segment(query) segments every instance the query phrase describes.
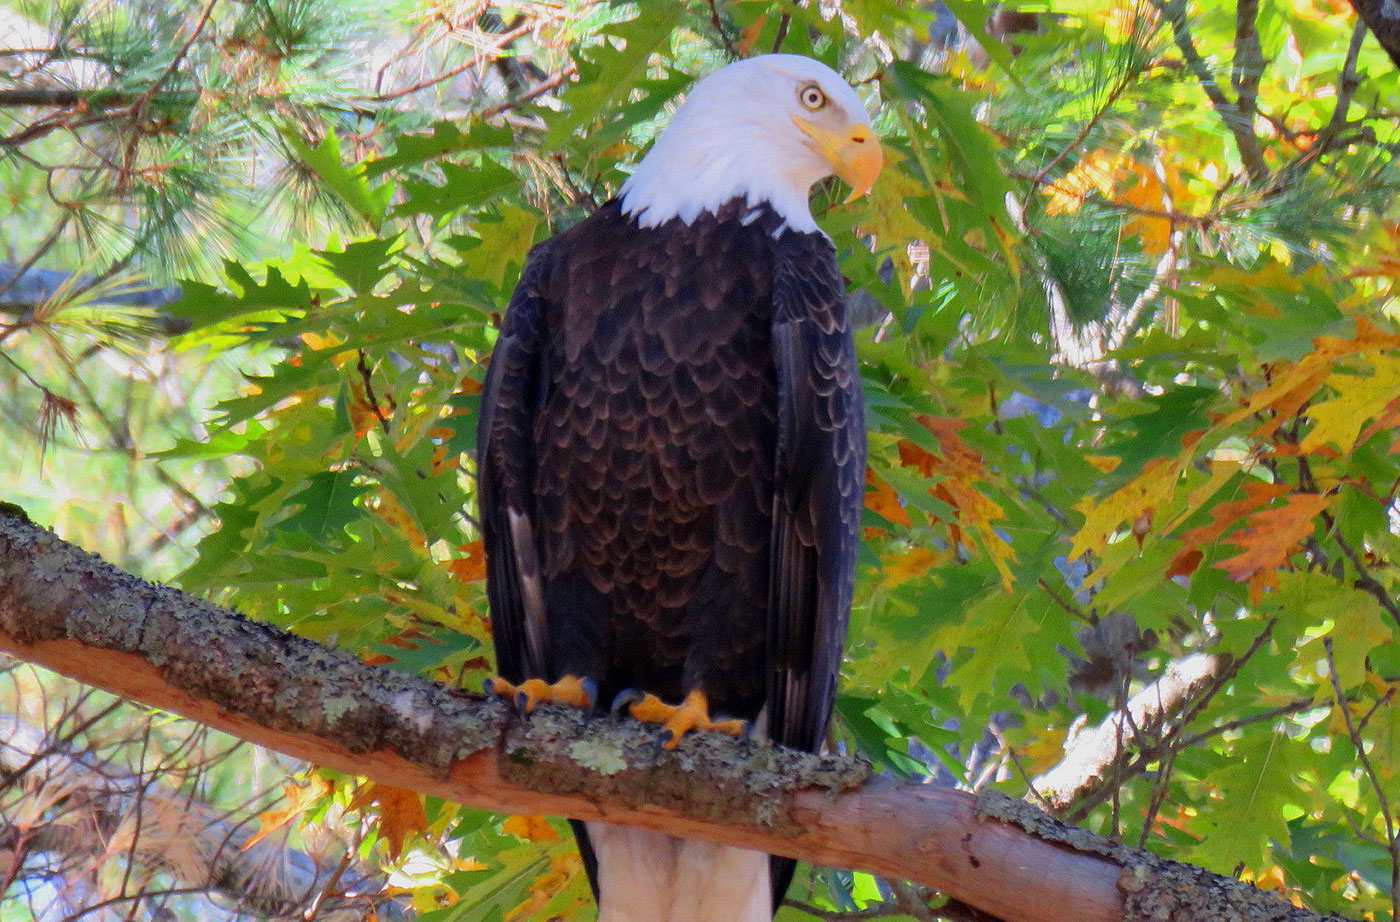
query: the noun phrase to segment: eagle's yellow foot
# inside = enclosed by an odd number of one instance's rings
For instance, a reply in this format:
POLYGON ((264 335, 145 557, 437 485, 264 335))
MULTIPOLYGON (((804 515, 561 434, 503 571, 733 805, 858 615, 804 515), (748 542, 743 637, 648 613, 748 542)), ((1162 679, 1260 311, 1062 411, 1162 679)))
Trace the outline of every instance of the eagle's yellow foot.
POLYGON ((710 718, 706 696, 700 690, 692 690, 680 705, 668 705, 652 694, 638 695, 634 692, 622 692, 614 704, 614 711, 619 710, 619 704, 625 705, 633 718, 643 722, 659 724, 663 726, 664 748, 673 749, 684 735, 691 730, 704 730, 723 733, 738 738, 746 736, 750 728, 747 721, 734 719, 715 721, 710 718))
POLYGON ((529 679, 517 685, 499 677, 487 678, 483 684, 485 692, 514 703, 517 708, 528 714, 540 703, 555 703, 591 711, 597 694, 597 684, 591 679, 581 679, 572 675, 566 675, 557 682, 551 684, 539 679, 529 679))

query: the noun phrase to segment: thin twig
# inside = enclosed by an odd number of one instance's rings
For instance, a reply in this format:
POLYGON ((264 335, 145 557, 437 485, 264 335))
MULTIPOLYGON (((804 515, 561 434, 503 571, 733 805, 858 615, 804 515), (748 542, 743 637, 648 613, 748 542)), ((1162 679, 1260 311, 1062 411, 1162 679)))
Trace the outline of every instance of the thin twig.
POLYGON ((1111 109, 1119 97, 1139 75, 1138 69, 1123 74, 1091 116, 1072 140, 1067 144, 1037 173, 1032 181, 1035 186, 1041 185, 1049 174, 1068 156, 1076 150, 1088 135, 1111 109))
POLYGON ((1196 47, 1189 27, 1185 0, 1149 0, 1171 26, 1174 41, 1187 66, 1201 85, 1212 105, 1233 137, 1242 162, 1251 181, 1258 184, 1269 174, 1257 138, 1251 125, 1244 119, 1236 105, 1227 98, 1196 47))
POLYGON ((1210 738, 1254 724, 1292 715, 1316 706, 1314 702, 1310 699, 1302 699, 1219 724, 1182 739, 1176 748, 1185 749, 1190 748, 1210 738))
POLYGON ((516 39, 532 31, 536 25, 536 20, 527 18, 525 23, 507 31, 496 34, 496 38, 489 50, 483 50, 462 64, 406 87, 384 93, 379 93, 362 98, 379 102, 391 101, 429 88, 459 75, 479 65, 485 61, 496 57, 516 39))
POLYGON ((1400 921, 1400 844, 1397 840, 1395 821, 1388 798, 1368 755, 1359 730, 1352 719, 1347 701, 1342 692, 1333 653, 1333 637, 1324 637, 1323 643, 1328 665, 1328 678, 1334 694, 1335 703, 1340 712, 1352 743, 1365 774, 1375 793, 1386 832, 1386 847, 1391 861, 1390 890, 1391 912, 1392 922, 1400 921))
POLYGON ((1328 122, 1318 131, 1309 147, 1287 168, 1292 172, 1310 163, 1330 151, 1339 140, 1339 135, 1348 124, 1347 114, 1356 90, 1361 83, 1356 68, 1359 56, 1367 31, 1366 24, 1359 19, 1353 29, 1344 61, 1338 80, 1335 104, 1328 122))
POLYGON ((567 79, 575 75, 577 71, 576 63, 570 62, 561 70, 526 92, 514 98, 484 109, 478 114, 481 119, 488 119, 519 107, 558 87, 567 79))
POLYGON ((161 89, 175 73, 202 32, 219 0, 209 0, 195 25, 169 64, 162 73, 140 96, 133 104, 133 114, 140 107, 144 107, 151 97, 161 89))
POLYGON ((789 13, 783 13, 780 19, 775 38, 771 48, 771 53, 778 53, 788 33, 791 18, 789 13))
POLYGON ((1357 576, 1353 583, 1354 587, 1373 596, 1398 624, 1400 624, 1400 605, 1383 584, 1371 575, 1359 553, 1347 542, 1336 528, 1335 518, 1329 513, 1324 511, 1321 516, 1332 538, 1356 570, 1357 576))
POLYGON ((374 392, 371 370, 368 366, 364 349, 358 351, 358 358, 356 367, 360 374, 364 385, 366 401, 379 423, 382 429, 387 435, 390 431, 390 424, 384 413, 374 392))
POLYGON ((730 60, 736 60, 743 57, 724 28, 718 11, 717 0, 708 0, 708 6, 710 11, 712 23, 730 60))

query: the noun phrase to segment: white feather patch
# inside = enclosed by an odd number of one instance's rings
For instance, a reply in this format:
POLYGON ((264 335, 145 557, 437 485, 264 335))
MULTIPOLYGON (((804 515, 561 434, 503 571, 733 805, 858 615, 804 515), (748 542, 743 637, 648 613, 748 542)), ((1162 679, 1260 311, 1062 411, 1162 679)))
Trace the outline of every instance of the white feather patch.
POLYGON ((771 922, 771 887, 767 854, 674 837, 655 832, 592 822, 585 824, 597 858, 600 896, 598 922, 771 922))
POLYGON ((526 641, 532 669, 540 669, 546 660, 545 653, 545 606, 542 581, 531 521, 525 514, 513 508, 508 508, 507 512, 511 537, 519 571, 525 612, 526 641))
POLYGON ((734 62, 699 81, 622 188, 623 211, 644 227, 655 227, 675 217, 688 224, 703 212, 716 213, 730 199, 745 199, 752 207, 767 202, 787 223, 773 233, 777 237, 786 226, 800 232, 818 232, 807 201, 811 185, 832 173, 831 167, 790 119, 808 114, 798 101, 798 90, 807 83, 818 83, 833 103, 852 120, 868 121, 864 106, 852 88, 836 72, 808 57, 769 53, 734 62))

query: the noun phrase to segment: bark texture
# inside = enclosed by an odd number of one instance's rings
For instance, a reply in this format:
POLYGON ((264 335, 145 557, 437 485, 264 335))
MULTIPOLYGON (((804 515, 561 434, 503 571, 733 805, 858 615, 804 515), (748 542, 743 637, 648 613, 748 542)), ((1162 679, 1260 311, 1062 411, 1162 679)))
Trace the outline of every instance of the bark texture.
POLYGON ((1361 18, 1396 65, 1400 68, 1400 0, 1351 0, 1353 6, 1361 18))
POLYGON ((486 809, 600 819, 915 881, 1001 919, 1030 922, 1138 920, 1161 922, 1306 922, 1320 917, 1245 884, 1109 843, 1017 801, 871 776, 866 764, 704 734, 690 735, 673 752, 659 749, 654 730, 629 720, 617 723, 547 706, 523 722, 502 704, 370 665, 176 590, 134 578, 27 521, 15 507, 0 503, 0 649, 125 697, 164 708, 291 755, 386 783, 486 809))

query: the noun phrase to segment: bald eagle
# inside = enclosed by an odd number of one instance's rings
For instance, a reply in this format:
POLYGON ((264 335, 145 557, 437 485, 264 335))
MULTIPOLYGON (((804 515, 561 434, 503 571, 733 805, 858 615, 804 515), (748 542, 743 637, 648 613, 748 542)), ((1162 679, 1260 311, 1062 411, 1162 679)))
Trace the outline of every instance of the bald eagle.
MULTIPOLYGON (((663 725, 668 746, 689 730, 754 731, 784 745, 814 750, 821 745, 830 716, 850 605, 865 456, 861 392, 834 247, 813 221, 807 200, 811 185, 835 173, 859 195, 870 189, 882 158, 860 98, 833 70, 804 56, 763 55, 728 65, 699 81, 615 198, 578 224, 533 248, 506 312, 484 384, 478 443, 479 499, 498 672, 488 689, 529 709, 544 699, 590 708, 608 702, 663 725)), ((573 823, 602 922, 768 922, 793 876, 792 860, 593 822, 573 823)))

